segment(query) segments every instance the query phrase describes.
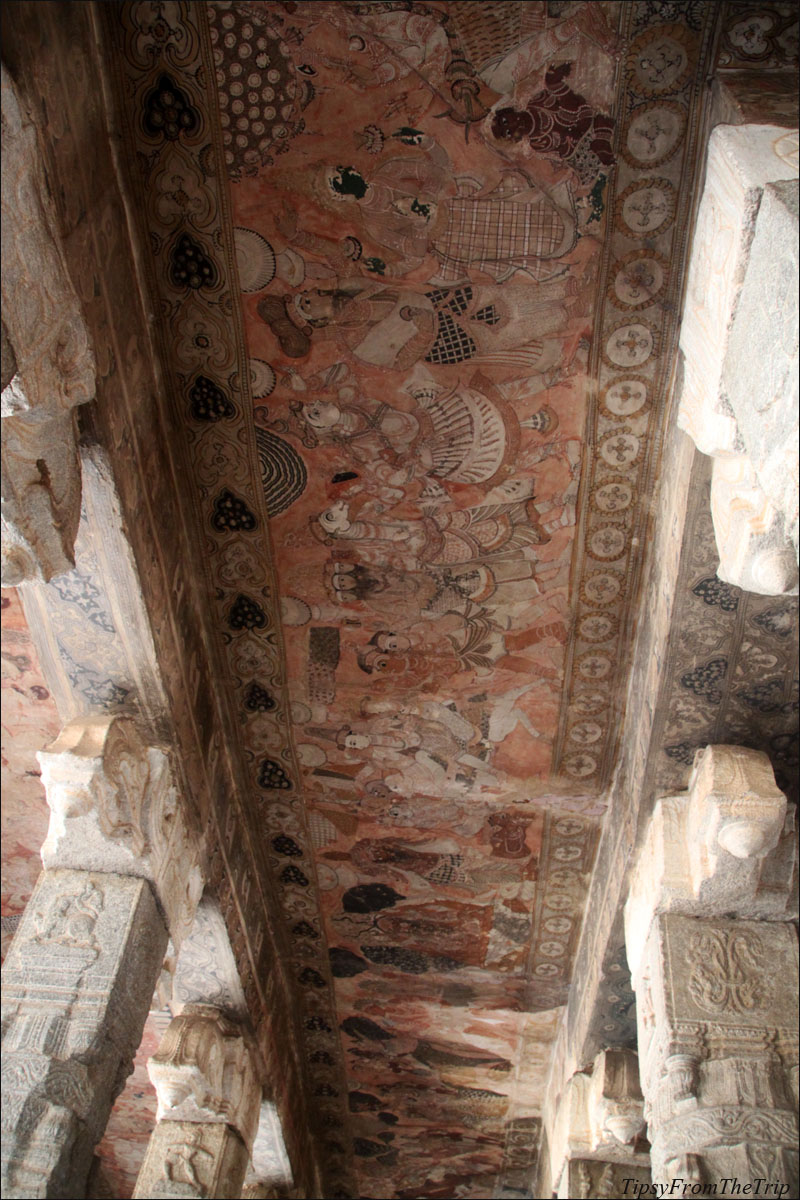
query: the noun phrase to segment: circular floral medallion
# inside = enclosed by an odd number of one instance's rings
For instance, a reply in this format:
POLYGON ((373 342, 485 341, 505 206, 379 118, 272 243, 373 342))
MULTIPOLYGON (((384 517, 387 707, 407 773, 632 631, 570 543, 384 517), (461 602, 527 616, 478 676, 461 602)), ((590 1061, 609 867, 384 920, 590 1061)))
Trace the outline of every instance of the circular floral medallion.
POLYGON ((570 708, 581 715, 595 715, 606 710, 608 703, 607 695, 599 691, 582 691, 574 694, 570 702, 570 708))
POLYGON ((686 128, 687 118, 686 111, 676 101, 663 100, 647 102, 634 110, 629 121, 622 148, 623 155, 630 164, 637 167, 652 167, 659 166, 670 159, 682 142, 686 128))
POLYGON ((611 671, 613 663, 609 654, 601 651, 590 651, 580 657, 577 664, 578 672, 581 677, 590 680, 604 679, 611 671))
POLYGON ((602 726, 598 721, 587 720, 576 723, 569 732, 569 739, 578 745, 584 747, 592 745, 601 739, 604 731, 602 726))
POLYGON ((562 761, 563 768, 572 778, 586 779, 597 771, 597 760, 591 755, 584 752, 567 754, 562 761))
POLYGON ((617 216, 618 224, 622 231, 637 238, 652 236, 666 229, 674 221, 676 196, 674 187, 667 179, 647 178, 632 183, 620 193, 617 202, 617 216))
POLYGON ((648 389, 650 381, 640 376, 629 376, 623 379, 617 380, 604 389, 600 397, 601 403, 607 412, 615 416, 626 417, 640 411, 648 402, 648 389))
POLYGON ((595 508, 604 513, 611 514, 623 512, 629 509, 633 504, 636 494, 633 484, 626 477, 621 476, 605 480, 594 488, 592 492, 591 501, 595 508))
POLYGON ((641 439, 632 433, 628 426, 623 426, 620 430, 608 435, 601 441, 599 449, 601 458, 610 466, 618 468, 630 467, 638 460, 642 447, 641 439))
POLYGON ((631 253, 617 263, 612 270, 612 278, 607 293, 611 301, 617 306, 635 310, 643 309, 654 303, 664 290, 668 277, 668 263, 661 255, 652 250, 642 249, 631 253))
POLYGON ((657 331, 652 323, 641 320, 634 322, 627 322, 613 328, 606 338, 603 355, 608 365, 616 367, 641 366, 656 352, 657 340, 657 331))
POLYGON ((584 600, 594 606, 603 606, 613 603, 621 593, 623 580, 621 575, 610 571, 599 571, 590 575, 584 580, 581 589, 584 600))
POLYGON ((645 96, 656 97, 679 91, 688 80, 692 68, 693 50, 691 35, 687 28, 674 24, 647 29, 632 42, 628 58, 628 67, 632 89, 645 96))
POLYGON ((606 641, 613 637, 617 631, 618 625, 617 618, 612 614, 600 612, 587 613, 581 620, 578 627, 579 636, 585 641, 594 643, 606 641))
POLYGON ((627 532, 624 526, 616 524, 607 524, 591 533, 588 539, 588 549, 591 556, 599 560, 612 561, 619 559, 625 554, 627 546, 627 532))

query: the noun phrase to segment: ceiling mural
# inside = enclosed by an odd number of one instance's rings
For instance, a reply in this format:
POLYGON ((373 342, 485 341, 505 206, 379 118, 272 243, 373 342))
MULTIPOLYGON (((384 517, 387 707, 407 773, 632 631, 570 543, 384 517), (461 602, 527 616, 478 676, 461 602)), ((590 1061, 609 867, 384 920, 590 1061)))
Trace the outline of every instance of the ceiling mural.
MULTIPOLYGON (((335 1187, 371 1195, 483 1196, 531 1167, 519 1145, 537 1123, 557 1011, 564 1003, 618 730, 629 637, 673 355, 717 5, 648 3, 242 3, 126 3, 105 14, 159 344, 195 483, 193 501, 253 791, 241 804, 272 868, 306 1035, 307 1067, 335 1187)), ((236 814, 219 814, 224 838, 235 838, 236 814)))

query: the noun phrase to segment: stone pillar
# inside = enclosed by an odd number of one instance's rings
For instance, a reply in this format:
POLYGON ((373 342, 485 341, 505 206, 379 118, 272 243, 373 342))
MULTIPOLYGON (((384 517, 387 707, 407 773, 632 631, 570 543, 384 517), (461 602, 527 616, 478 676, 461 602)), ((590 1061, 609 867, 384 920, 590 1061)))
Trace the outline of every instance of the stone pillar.
POLYGON ((706 180, 693 239, 680 343, 684 361, 677 422, 703 453, 713 456, 711 503, 722 579, 750 591, 770 595, 798 591, 798 468, 796 448, 798 412, 798 324, 797 137, 778 125, 717 125, 709 140, 706 180))
POLYGON ((83 1196, 95 1144, 101 1138, 114 1100, 124 1083, 139 1044, 167 942, 167 932, 149 885, 145 880, 101 872, 54 870, 42 873, 3 966, 2 1180, 4 1197, 83 1196))
POLYGON ((796 848, 784 797, 776 787, 767 756, 749 749, 710 746, 698 754, 688 793, 658 802, 635 871, 625 911, 626 944, 636 997, 640 1066, 655 1183, 669 1183, 678 1176, 692 1183, 717 1183, 724 1178, 781 1180, 793 1195, 797 1190, 797 937, 789 922, 796 912, 793 882, 796 848))
POLYGON ((158 1200, 162 1197, 240 1198, 259 1121, 261 1094, 248 1046, 239 1027, 210 1005, 190 1004, 173 1020, 147 1067, 158 1096, 157 1122, 137 1182, 133 1197, 145 1200, 158 1200))
POLYGON ((609 1049, 601 1052, 594 1061, 590 1075, 580 1071, 569 1080, 560 1104, 548 1139, 549 1167, 548 1179, 560 1198, 622 1195, 625 1187, 617 1185, 625 1178, 650 1182, 649 1159, 642 1135, 644 1130, 643 1102, 636 1053, 627 1049, 609 1049))
POLYGON ((131 721, 105 716, 81 719, 66 726, 55 743, 39 757, 52 820, 42 852, 44 868, 3 967, 3 1093, 2 1160, 4 1197, 84 1196, 93 1147, 101 1137, 113 1102, 132 1067, 171 931, 179 944, 201 892, 200 852, 180 814, 164 753, 143 743, 131 721))

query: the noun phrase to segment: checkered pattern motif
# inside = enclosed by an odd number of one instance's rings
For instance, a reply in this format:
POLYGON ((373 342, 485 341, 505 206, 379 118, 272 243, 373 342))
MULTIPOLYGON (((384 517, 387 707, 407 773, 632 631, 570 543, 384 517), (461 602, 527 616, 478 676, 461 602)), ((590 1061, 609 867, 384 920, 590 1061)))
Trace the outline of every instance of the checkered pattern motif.
POLYGON ((546 204, 517 203, 496 198, 477 199, 455 198, 448 202, 449 220, 443 236, 435 242, 434 249, 441 263, 440 280, 456 282, 463 279, 466 265, 483 270, 497 277, 499 268, 524 267, 555 252, 564 238, 564 223, 556 208, 546 204))

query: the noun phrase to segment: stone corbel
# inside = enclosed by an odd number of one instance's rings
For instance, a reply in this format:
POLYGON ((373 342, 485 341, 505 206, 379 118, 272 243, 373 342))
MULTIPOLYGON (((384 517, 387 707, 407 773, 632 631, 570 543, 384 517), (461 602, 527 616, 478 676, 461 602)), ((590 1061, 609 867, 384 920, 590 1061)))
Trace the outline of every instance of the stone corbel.
POLYGON ((27 115, 8 71, 2 66, 2 298, 3 316, 2 339, 2 585, 11 587, 30 579, 47 580, 74 567, 74 544, 80 518, 81 480, 72 409, 93 399, 95 392, 95 364, 78 298, 68 276, 35 130, 27 115))
POLYGON ((649 1167, 648 1155, 637 1146, 637 1139, 645 1127, 642 1092, 640 1087, 637 1055, 629 1049, 608 1049, 600 1053, 594 1061, 591 1074, 580 1072, 574 1075, 567 1084, 553 1124, 551 1136, 548 1140, 551 1176, 556 1185, 568 1173, 570 1164, 575 1160, 625 1163, 647 1171, 649 1167))
POLYGON ((775 782, 772 768, 766 754, 742 747, 710 746, 698 752, 687 793, 657 801, 633 877, 625 912, 626 946, 632 973, 636 972, 654 916, 667 912, 788 921, 798 914, 795 883, 797 845, 793 813, 775 782))
POLYGON ((640 1086, 637 1055, 629 1049, 610 1049, 600 1053, 595 1060, 588 1093, 590 1144, 593 1152, 619 1146, 632 1148, 638 1135, 644 1131, 643 1098, 640 1086))
POLYGON ((41 851, 44 868, 67 868, 135 876, 149 880, 163 908, 174 946, 179 949, 190 929, 203 888, 200 845, 185 821, 171 777, 167 756, 159 748, 145 745, 131 720, 105 714, 80 718, 66 725, 56 741, 38 755, 51 816, 47 837, 41 851))
POLYGON ((226 1124, 238 1133, 248 1150, 252 1151, 259 1125, 261 1090, 254 1067, 250 1049, 240 1026, 226 1018, 214 1006, 194 1004, 186 1006, 180 1016, 173 1018, 156 1053, 148 1062, 148 1071, 158 1097, 157 1120, 206 1124, 226 1124))

